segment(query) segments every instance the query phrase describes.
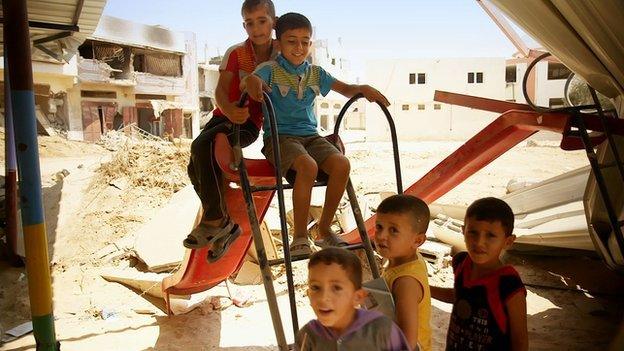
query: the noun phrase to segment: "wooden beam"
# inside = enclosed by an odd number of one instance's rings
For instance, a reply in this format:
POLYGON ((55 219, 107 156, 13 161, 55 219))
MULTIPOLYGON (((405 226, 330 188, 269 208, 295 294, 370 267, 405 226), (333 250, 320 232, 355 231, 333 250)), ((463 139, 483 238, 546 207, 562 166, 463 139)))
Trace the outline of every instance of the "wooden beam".
MULTIPOLYGON (((33 21, 28 21, 29 28, 49 29, 66 31, 79 32, 79 27, 76 25, 69 25, 65 24, 53 23, 33 21)), ((4 18, 0 18, 0 23, 4 23, 4 18)))
POLYGON ((69 37, 73 35, 73 32, 69 31, 63 31, 65 32, 60 32, 56 34, 44 38, 38 39, 33 41, 33 45, 35 46, 52 41, 69 37))
POLYGON ((82 10, 84 4, 84 0, 78 0, 78 2, 76 6, 76 9, 74 14, 73 21, 72 23, 76 26, 77 26, 79 21, 82 10))
POLYGON ((50 50, 44 46, 42 45, 35 45, 35 49, 36 48, 53 58, 58 61, 60 62, 64 61, 56 53, 50 50))

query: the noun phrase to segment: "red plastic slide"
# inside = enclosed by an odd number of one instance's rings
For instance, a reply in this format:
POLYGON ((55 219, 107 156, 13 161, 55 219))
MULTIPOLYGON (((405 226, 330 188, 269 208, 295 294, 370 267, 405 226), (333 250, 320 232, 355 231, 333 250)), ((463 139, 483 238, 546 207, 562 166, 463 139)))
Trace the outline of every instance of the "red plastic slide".
MULTIPOLYGON (((186 295, 208 290, 226 279, 238 270, 242 264, 247 251, 252 243, 252 234, 242 190, 238 188, 227 186, 225 192, 225 200, 228 212, 233 221, 241 225, 242 233, 231 245, 228 251, 221 259, 214 263, 208 263, 206 259, 207 249, 187 250, 181 267, 176 273, 164 279, 161 286, 167 305, 169 314, 169 294, 186 295)), ((252 160, 246 159, 245 161, 251 185, 270 185, 275 184, 275 177, 273 167, 267 160, 252 160)), ((238 172, 231 170, 230 165, 233 161, 232 150, 227 139, 224 134, 217 134, 215 141, 215 153, 219 166, 223 171, 226 179, 235 182, 239 179, 238 172)), ((271 202, 275 191, 254 192, 253 197, 259 222, 261 222, 271 202)))

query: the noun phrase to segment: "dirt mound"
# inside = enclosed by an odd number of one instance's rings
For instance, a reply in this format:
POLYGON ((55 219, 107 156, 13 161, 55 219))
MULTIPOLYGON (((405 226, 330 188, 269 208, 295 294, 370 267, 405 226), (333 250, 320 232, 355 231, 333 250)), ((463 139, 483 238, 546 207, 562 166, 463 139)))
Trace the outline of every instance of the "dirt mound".
MULTIPOLYGON (((61 136, 38 136, 39 156, 43 158, 66 157, 78 157, 98 154, 102 154, 106 152, 100 145, 79 141, 75 141, 69 140, 61 136)), ((0 128, 0 144, 4 146, 5 132, 4 128, 0 128)), ((4 160, 5 156, 4 151, 0 155, 0 160, 4 160)))

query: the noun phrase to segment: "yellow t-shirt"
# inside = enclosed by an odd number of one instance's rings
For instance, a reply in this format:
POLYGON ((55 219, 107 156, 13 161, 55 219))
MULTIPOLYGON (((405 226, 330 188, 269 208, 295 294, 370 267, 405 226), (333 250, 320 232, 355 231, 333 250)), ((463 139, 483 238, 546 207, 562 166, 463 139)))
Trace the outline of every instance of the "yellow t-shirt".
POLYGON ((431 306, 431 296, 428 281, 428 277, 426 264, 420 253, 417 253, 417 259, 413 261, 394 267, 387 269, 382 275, 391 291, 394 281, 398 278, 404 276, 409 276, 414 278, 419 281, 423 288, 423 297, 418 306, 418 341, 422 351, 431 351, 431 328, 430 324, 431 306))

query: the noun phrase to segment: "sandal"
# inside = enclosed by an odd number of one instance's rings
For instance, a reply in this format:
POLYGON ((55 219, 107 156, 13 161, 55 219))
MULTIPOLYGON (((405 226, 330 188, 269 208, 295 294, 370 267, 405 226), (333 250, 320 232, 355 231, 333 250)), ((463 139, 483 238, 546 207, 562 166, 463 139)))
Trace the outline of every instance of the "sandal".
POLYGON ((218 227, 212 226, 202 223, 195 227, 183 242, 183 246, 190 249, 197 249, 213 245, 217 241, 230 235, 237 228, 239 228, 237 224, 233 222, 227 217, 224 225, 218 227))
POLYGON ((222 237, 214 242, 211 249, 209 249, 207 254, 206 259, 209 263, 213 263, 221 258, 226 253, 230 246, 240 235, 242 231, 238 225, 234 225, 231 230, 230 235, 226 237, 222 237))
POLYGON ((325 237, 321 240, 315 242, 315 244, 321 247, 321 248, 336 247, 342 247, 347 246, 350 244, 344 240, 334 231, 330 230, 330 234, 325 237))
POLYGON ((295 237, 290 245, 290 253, 291 257, 299 256, 308 255, 312 254, 312 251, 310 243, 307 237, 295 237))

